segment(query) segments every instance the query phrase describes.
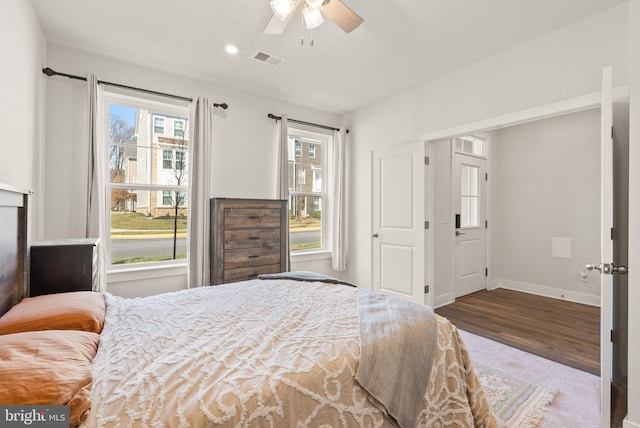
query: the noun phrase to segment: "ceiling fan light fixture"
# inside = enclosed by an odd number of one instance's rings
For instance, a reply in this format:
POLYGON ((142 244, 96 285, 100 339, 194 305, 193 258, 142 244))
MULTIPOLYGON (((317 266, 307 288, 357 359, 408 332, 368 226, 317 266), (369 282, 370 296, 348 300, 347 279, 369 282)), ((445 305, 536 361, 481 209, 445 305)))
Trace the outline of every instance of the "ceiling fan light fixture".
POLYGON ((304 18, 306 25, 307 29, 312 29, 317 27, 322 24, 324 20, 321 13, 319 9, 310 7, 305 7, 303 11, 304 18))
POLYGON ((271 0, 270 3, 271 8, 275 16, 282 21, 285 21, 290 14, 291 14, 293 10, 295 5, 294 0, 271 0))

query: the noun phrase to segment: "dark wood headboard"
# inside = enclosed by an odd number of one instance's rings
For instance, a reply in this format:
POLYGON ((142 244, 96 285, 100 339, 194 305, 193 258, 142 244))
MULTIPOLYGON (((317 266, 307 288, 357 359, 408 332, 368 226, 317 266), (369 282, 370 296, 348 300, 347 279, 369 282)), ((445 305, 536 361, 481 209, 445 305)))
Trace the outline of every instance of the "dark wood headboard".
POLYGON ((20 301, 27 293, 27 219, 28 197, 29 193, 8 185, 0 184, 0 316, 20 301))

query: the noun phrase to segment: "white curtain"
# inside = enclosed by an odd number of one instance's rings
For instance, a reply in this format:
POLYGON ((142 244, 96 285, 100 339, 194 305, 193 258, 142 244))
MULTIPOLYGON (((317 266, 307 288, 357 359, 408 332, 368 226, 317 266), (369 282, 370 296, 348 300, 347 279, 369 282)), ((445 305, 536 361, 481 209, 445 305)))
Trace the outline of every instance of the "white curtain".
POLYGON ((100 238, 97 248, 98 254, 98 275, 97 282, 99 291, 106 291, 106 258, 104 246, 107 237, 105 183, 106 149, 102 142, 101 109, 101 90, 95 75, 89 74, 87 78, 87 100, 88 110, 87 139, 89 147, 88 158, 86 208, 85 237, 90 238, 100 238))
MULTIPOLYGON (((276 199, 287 200, 289 199, 289 176, 288 153, 288 122, 287 115, 282 114, 281 118, 278 141, 278 161, 276 199)), ((289 271, 291 267, 290 256, 288 256, 286 262, 286 270, 289 271)), ((287 214, 286 219, 286 230, 289 231, 289 217, 287 214)), ((289 240, 289 233, 286 233, 287 241, 289 240)), ((289 248, 289 242, 287 242, 287 248, 289 248)))
POLYGON ((211 151, 213 135, 213 103, 210 99, 198 97, 192 104, 191 111, 191 133, 189 153, 189 213, 188 234, 189 238, 188 253, 188 287, 197 287, 210 284, 209 260, 210 256, 209 240, 210 234, 210 188, 211 166, 211 151))
POLYGON ((347 255, 348 251, 347 240, 346 217, 345 182, 345 144, 346 134, 343 128, 334 132, 333 171, 333 208, 332 217, 333 221, 332 236, 332 269, 335 271, 343 271, 347 270, 347 255))

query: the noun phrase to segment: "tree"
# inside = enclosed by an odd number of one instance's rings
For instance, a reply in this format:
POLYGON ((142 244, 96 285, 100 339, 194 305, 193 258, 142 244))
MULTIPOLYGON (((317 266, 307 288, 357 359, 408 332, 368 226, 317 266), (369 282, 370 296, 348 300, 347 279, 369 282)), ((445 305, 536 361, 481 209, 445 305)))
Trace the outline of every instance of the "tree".
MULTIPOLYGON (((110 138, 109 153, 110 151, 109 169, 110 181, 113 183, 125 183, 125 159, 126 161, 125 153, 127 141, 132 140, 134 133, 134 127, 130 125, 118 115, 110 115, 110 138)), ((124 210, 126 206, 126 201, 132 197, 126 189, 113 189, 111 195, 111 206, 120 208, 118 210, 124 210)))
MULTIPOLYGON (((169 139, 172 147, 175 153, 175 161, 172 167, 172 184, 179 186, 184 186, 188 185, 187 181, 188 177, 187 173, 188 145, 188 141, 185 140, 184 131, 180 138, 169 139)), ((173 251, 173 259, 177 258, 177 243, 178 221, 180 210, 186 203, 186 193, 179 191, 173 191, 170 207, 172 207, 174 216, 173 251)))

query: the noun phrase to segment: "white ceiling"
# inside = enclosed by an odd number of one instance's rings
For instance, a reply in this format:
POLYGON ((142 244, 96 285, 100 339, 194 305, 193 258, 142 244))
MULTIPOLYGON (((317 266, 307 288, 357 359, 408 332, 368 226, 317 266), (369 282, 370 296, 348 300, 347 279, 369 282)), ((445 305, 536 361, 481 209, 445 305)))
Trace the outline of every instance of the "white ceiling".
MULTIPOLYGON (((261 31, 271 16, 269 0, 31 0, 49 43, 103 53, 108 56, 173 72, 335 113, 345 113, 387 96, 596 13, 620 3, 625 0, 342 0, 365 20, 353 33, 346 34, 329 20, 313 31, 314 47, 309 46, 309 33, 301 46, 301 19, 299 9, 282 35, 266 35, 261 31), (255 61, 251 57, 258 49, 286 59, 277 67, 255 61), (240 53, 233 57, 223 51, 227 42, 239 45, 240 53)), ((73 74, 75 70, 55 70, 73 74)))

